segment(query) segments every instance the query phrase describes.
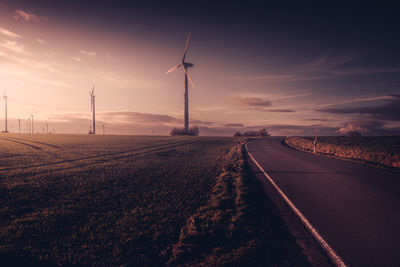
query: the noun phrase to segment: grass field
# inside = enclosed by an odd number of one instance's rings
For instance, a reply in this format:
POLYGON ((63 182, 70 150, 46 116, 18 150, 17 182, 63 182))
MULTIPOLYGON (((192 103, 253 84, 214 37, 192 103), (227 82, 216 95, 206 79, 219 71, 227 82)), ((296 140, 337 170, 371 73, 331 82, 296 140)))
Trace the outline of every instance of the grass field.
MULTIPOLYGON (((233 175, 226 172, 236 168, 243 173, 243 156, 233 156, 228 152, 239 140, 232 138, 181 137, 61 135, 49 134, 0 134, 0 260, 24 260, 22 265, 37 263, 42 264, 69 264, 105 266, 163 265, 188 264, 205 262, 214 263, 240 263, 240 256, 242 261, 270 259, 272 264, 289 266, 293 263, 307 263, 294 238, 290 235, 268 197, 258 189, 258 185, 242 175, 233 175), (188 246, 188 235, 184 235, 192 221, 198 219, 203 222, 195 231, 210 232, 208 246, 197 243, 198 250, 203 254, 194 254, 188 246), (213 229, 217 229, 222 236, 214 235, 213 229)), ((192 241, 189 246, 196 246, 192 241)))
MULTIPOLYGON (((323 154, 332 155, 340 158, 347 159, 369 164, 395 168, 400 168, 400 136, 371 136, 355 137, 339 136, 335 137, 329 136, 331 137, 318 137, 317 148, 317 152, 323 154)), ((287 144, 304 150, 313 151, 313 137, 290 137, 285 140, 287 144)))

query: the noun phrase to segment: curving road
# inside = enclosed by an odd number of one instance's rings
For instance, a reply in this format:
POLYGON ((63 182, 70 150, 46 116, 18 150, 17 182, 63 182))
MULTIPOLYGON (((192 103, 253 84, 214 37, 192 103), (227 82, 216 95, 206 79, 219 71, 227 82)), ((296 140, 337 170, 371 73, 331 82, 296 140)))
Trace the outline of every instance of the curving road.
POLYGON ((329 158, 295 150, 282 144, 282 138, 268 138, 252 141, 248 145, 248 150, 255 159, 301 212, 348 266, 400 266, 400 172, 393 172, 329 158))

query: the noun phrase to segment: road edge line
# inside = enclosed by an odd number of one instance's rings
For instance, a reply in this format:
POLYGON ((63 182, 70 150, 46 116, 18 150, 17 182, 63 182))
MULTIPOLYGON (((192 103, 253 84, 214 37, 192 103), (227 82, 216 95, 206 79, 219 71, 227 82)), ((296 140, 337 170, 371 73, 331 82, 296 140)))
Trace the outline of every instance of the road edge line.
POLYGON ((264 175, 281 197, 291 209, 300 220, 308 231, 309 231, 314 238, 321 247, 327 254, 334 265, 342 267, 346 267, 346 265, 342 259, 336 253, 322 237, 318 232, 311 224, 308 220, 292 202, 286 195, 277 185, 273 180, 265 171, 261 166, 255 159, 249 151, 247 147, 248 143, 246 143, 245 147, 248 154, 252 160, 264 175))

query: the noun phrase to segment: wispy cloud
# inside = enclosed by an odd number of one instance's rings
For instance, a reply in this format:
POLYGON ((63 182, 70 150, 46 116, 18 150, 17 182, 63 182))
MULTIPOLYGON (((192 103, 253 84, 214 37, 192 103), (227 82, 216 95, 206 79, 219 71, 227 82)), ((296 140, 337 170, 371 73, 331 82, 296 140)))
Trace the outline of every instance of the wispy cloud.
POLYGON ((1 48, 4 48, 10 51, 21 54, 26 54, 26 50, 25 47, 16 41, 12 40, 6 40, 0 43, 0 45, 1 48))
MULTIPOLYGON (((0 50, 0 57, 19 64, 35 69, 44 70, 52 72, 52 73, 59 72, 58 70, 54 68, 54 64, 45 62, 43 61, 32 59, 31 57, 27 56, 26 55, 30 54, 24 51, 21 53, 16 54, 18 55, 13 55, 13 54, 8 52, 8 51, 4 52, 0 50)), ((8 49, 14 49, 18 50, 21 48, 17 48, 10 46, 12 47, 8 47, 8 49)), ((0 48, 3 48, 2 44, 0 44, 0 48)))
POLYGON ((177 119, 171 116, 167 115, 158 114, 144 113, 128 111, 117 111, 113 112, 106 112, 99 114, 99 117, 103 119, 104 120, 111 120, 118 121, 122 123, 133 123, 131 122, 138 123, 148 124, 161 123, 170 123, 177 122, 177 119))
POLYGON ((281 73, 252 74, 234 76, 233 79, 243 81, 255 81, 259 80, 272 81, 305 81, 329 79, 344 76, 353 76, 388 73, 395 73, 400 72, 400 68, 364 68, 366 67, 348 68, 344 67, 344 65, 354 59, 357 56, 352 56, 332 58, 326 54, 310 62, 290 68, 287 72, 281 73))
POLYGON ((240 96, 231 96, 230 101, 231 99, 232 104, 233 104, 240 107, 264 107, 271 106, 271 102, 260 97, 240 96))
POLYGON ((288 113, 295 112, 294 110, 290 109, 267 109, 264 111, 271 112, 284 113, 288 113))
POLYGON ((364 102, 369 102, 383 100, 389 100, 395 98, 397 98, 393 95, 382 95, 384 96, 366 97, 356 98, 340 101, 322 104, 313 105, 314 108, 320 108, 332 106, 336 106, 340 105, 357 103, 364 102))
POLYGON ((22 36, 13 32, 10 31, 4 28, 0 27, 0 34, 4 35, 10 38, 22 38, 22 36))
POLYGON ((344 125, 345 126, 341 128, 337 131, 342 134, 346 134, 351 131, 356 131, 360 132, 364 134, 375 135, 399 135, 400 133, 400 127, 388 127, 387 123, 386 122, 369 118, 362 118, 364 119, 359 119, 350 121, 344 125))
POLYGON ((389 96, 391 101, 382 105, 375 106, 361 107, 334 108, 317 109, 316 111, 328 113, 333 114, 359 114, 366 115, 372 118, 377 119, 393 121, 400 121, 400 95, 394 94, 389 96))
POLYGON ((240 123, 228 123, 230 124, 226 124, 223 126, 228 127, 244 127, 244 125, 240 123))
MULTIPOLYGON (((57 80, 54 80, 50 78, 46 77, 42 77, 36 74, 29 71, 24 71, 20 69, 16 69, 8 68, 6 69, 0 68, 0 76, 9 77, 15 77, 19 79, 23 79, 28 81, 30 82, 48 85, 52 86, 68 88, 70 85, 57 80)), ((5 55, 0 52, 0 57, 2 57, 5 55)))
POLYGON ((84 55, 89 56, 96 56, 96 52, 92 51, 80 50, 79 52, 84 55))
POLYGON ((274 100, 276 101, 280 101, 293 98, 297 98, 307 96, 312 95, 312 93, 301 93, 303 94, 298 94, 290 95, 275 97, 274 100))
POLYGON ((31 13, 26 12, 22 10, 19 9, 15 11, 14 19, 21 19, 27 21, 39 22, 40 20, 39 16, 36 15, 31 13))
POLYGON ((47 45, 48 43, 48 42, 40 38, 37 39, 37 40, 40 44, 47 45))

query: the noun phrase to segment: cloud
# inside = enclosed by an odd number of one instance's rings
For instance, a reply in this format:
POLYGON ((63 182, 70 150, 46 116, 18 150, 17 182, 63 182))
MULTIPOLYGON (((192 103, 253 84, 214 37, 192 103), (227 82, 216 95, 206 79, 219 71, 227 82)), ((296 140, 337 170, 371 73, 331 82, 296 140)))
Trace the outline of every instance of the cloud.
POLYGON ((25 12, 25 11, 19 9, 15 11, 14 19, 21 19, 27 21, 39 22, 40 20, 38 16, 34 14, 25 12))
POLYGON ((37 41, 41 44, 45 45, 49 43, 44 40, 40 38, 38 38, 37 41))
POLYGON ((336 106, 335 105, 349 104, 354 103, 367 102, 383 100, 391 99, 396 98, 395 95, 383 95, 385 96, 366 97, 350 99, 351 100, 345 100, 331 103, 314 105, 314 108, 317 107, 336 106))
POLYGON ((172 123, 177 122, 177 119, 171 116, 167 115, 147 113, 134 112, 130 111, 117 111, 113 112, 109 112, 101 113, 99 115, 102 119, 107 120, 113 120, 118 121, 122 123, 141 123, 145 124, 162 123, 172 123))
POLYGON ((303 94, 289 95, 281 96, 274 99, 274 100, 279 101, 280 101, 293 98, 297 98, 311 95, 313 93, 301 93, 303 94))
POLYGON ((79 52, 84 55, 89 56, 96 56, 96 52, 92 51, 80 50, 79 52))
POLYGON ((12 32, 4 28, 0 27, 0 34, 4 35, 10 38, 22 38, 22 36, 18 34, 12 32))
POLYGON ((375 119, 387 120, 392 121, 400 121, 400 95, 394 94, 390 95, 391 99, 388 103, 376 106, 362 107, 357 107, 351 108, 353 107, 341 108, 333 108, 317 109, 316 111, 328 113, 333 114, 358 114, 367 115, 375 119))
POLYGON ((230 127, 244 127, 244 125, 240 123, 229 123, 231 124, 226 124, 223 126, 230 127))
POLYGON ((234 105, 242 107, 266 107, 271 106, 271 102, 262 98, 258 97, 250 97, 236 96, 232 96, 231 99, 231 101, 234 105))
POLYGON ((270 81, 287 81, 291 82, 298 81, 307 81, 329 79, 345 76, 355 76, 376 74, 389 73, 395 73, 400 72, 400 68, 367 68, 363 67, 349 68, 345 68, 342 66, 352 60, 357 56, 348 56, 332 58, 326 54, 308 63, 294 67, 283 73, 269 73, 256 75, 252 74, 234 76, 233 79, 243 81, 255 81, 259 80, 270 81))
POLYGON ((286 113, 296 112, 294 110, 288 109, 267 109, 264 111, 271 112, 286 113))
MULTIPOLYGON (((189 120, 190 124, 205 125, 211 125, 215 123, 216 122, 204 121, 196 119, 191 119, 189 120)), ((183 122, 183 120, 178 120, 179 122, 183 122)))
POLYGON ((339 129, 338 132, 342 134, 346 134, 351 131, 357 131, 364 134, 371 135, 399 135, 400 133, 400 127, 396 127, 392 128, 386 127, 386 123, 385 122, 373 119, 356 119, 358 120, 353 120, 345 124, 345 126, 339 129))
POLYGON ((80 62, 81 60, 81 58, 77 57, 72 57, 73 60, 80 62))
POLYGON ((6 40, 0 43, 0 45, 1 48, 4 48, 10 51, 21 54, 26 54, 26 50, 24 46, 20 44, 16 41, 12 40, 6 40))
MULTIPOLYGON (((109 112, 98 112, 96 119, 98 127, 105 123, 106 127, 106 133, 127 134, 149 134, 168 135, 173 127, 182 127, 182 120, 176 118, 168 115, 147 113, 128 111, 111 111, 109 112)), ((91 114, 87 113, 68 113, 64 114, 54 115, 48 119, 52 124, 57 123, 57 128, 62 130, 64 132, 75 132, 86 133, 91 123, 91 114)), ((206 125, 212 124, 215 122, 206 122, 194 119, 189 122, 192 124, 196 123, 200 127, 207 127, 206 125)), ((97 130, 101 132, 100 128, 97 130)))
POLYGON ((312 118, 308 119, 305 120, 309 121, 329 121, 329 119, 323 118, 312 118))

